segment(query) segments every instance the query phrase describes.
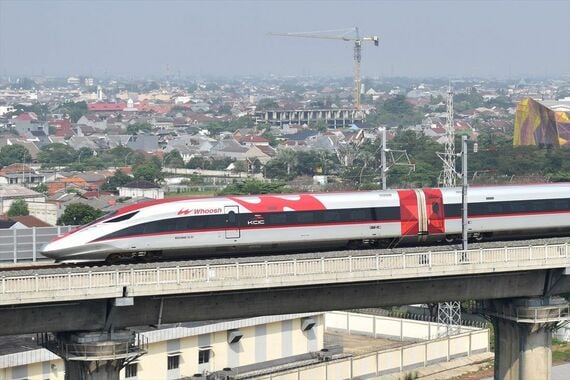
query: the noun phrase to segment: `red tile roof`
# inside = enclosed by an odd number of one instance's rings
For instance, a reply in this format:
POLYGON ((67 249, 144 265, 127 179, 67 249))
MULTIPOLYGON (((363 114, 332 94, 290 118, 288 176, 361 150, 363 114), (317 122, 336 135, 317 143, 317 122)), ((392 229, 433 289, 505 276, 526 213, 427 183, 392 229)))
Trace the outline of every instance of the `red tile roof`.
POLYGON ((88 106, 89 111, 94 112, 113 112, 122 111, 127 107, 127 103, 89 103, 88 106))

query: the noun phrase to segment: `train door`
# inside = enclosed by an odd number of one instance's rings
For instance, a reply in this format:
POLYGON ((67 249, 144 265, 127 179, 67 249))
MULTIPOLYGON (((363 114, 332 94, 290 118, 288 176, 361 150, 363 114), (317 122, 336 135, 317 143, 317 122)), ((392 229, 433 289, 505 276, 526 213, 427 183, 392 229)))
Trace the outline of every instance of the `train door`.
POLYGON ((440 189, 422 189, 425 196, 425 202, 427 218, 427 231, 429 235, 439 235, 445 234, 444 206, 443 202, 442 193, 440 189))
POLYGON ((424 192, 421 190, 398 190, 398 194, 400 199, 400 209, 401 231, 401 236, 423 236, 428 234, 429 227, 428 216, 428 211, 426 207, 426 200, 424 192))
POLYGON ((226 239, 233 239, 240 238, 239 219, 239 206, 224 206, 225 220, 225 235, 226 239))
POLYGON ((398 194, 400 199, 400 210, 401 232, 401 236, 412 236, 417 235, 419 231, 418 208, 418 202, 416 192, 413 190, 398 190, 398 194))

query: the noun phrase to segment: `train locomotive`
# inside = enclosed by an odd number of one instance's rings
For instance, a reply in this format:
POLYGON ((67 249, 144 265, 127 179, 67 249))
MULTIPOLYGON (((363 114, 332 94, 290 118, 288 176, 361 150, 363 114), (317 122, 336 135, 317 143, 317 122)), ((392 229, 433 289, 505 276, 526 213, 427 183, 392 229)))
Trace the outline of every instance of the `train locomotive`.
MULTIPOLYGON (((338 247, 381 246, 396 241, 456 240, 460 237, 462 229, 461 217, 462 203, 460 188, 425 188, 393 190, 336 193, 233 196, 201 198, 174 198, 149 201, 127 206, 57 238, 43 247, 42 254, 59 262, 118 261, 137 257, 145 259, 187 257, 203 257, 237 253, 252 253, 333 248, 338 247)), ((555 184, 470 187, 468 193, 468 234, 471 239, 479 240, 506 235, 532 235, 539 236, 570 231, 570 183, 555 184)))

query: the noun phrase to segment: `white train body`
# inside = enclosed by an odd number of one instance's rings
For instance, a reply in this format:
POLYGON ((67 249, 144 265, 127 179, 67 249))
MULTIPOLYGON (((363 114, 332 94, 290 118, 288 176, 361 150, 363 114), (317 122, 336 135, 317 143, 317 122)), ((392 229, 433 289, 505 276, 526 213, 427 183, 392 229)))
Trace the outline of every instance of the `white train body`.
MULTIPOLYGON (((461 188, 448 188, 312 194, 293 194, 156 200, 129 206, 56 239, 44 247, 42 254, 60 261, 74 262, 104 260, 110 256, 159 255, 166 257, 219 254, 235 252, 269 252, 277 250, 315 249, 342 246, 352 242, 380 242, 395 239, 418 240, 450 238, 461 234, 461 188)), ((468 190, 469 234, 478 238, 499 234, 538 234, 570 230, 570 184, 546 184, 513 186, 473 187, 468 190)))

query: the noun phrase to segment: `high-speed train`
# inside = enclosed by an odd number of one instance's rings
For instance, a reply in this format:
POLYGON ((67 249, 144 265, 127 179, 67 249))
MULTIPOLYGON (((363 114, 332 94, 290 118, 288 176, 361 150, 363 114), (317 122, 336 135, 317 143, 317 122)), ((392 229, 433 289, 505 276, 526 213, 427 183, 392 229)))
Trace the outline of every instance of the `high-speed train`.
MULTIPOLYGON (((293 194, 161 199, 127 206, 55 239, 43 248, 42 254, 59 262, 114 261, 136 257, 147 258, 162 257, 166 258, 217 255, 232 253, 247 253, 330 248, 345 246, 357 247, 362 244, 381 245, 395 240, 400 241, 454 240, 460 237, 462 229, 461 210, 462 210, 461 188, 425 188, 379 191, 309 194, 293 194)), ((468 191, 468 233, 470 238, 478 240, 500 235, 543 235, 570 231, 570 183, 554 184, 472 187, 468 191)))

